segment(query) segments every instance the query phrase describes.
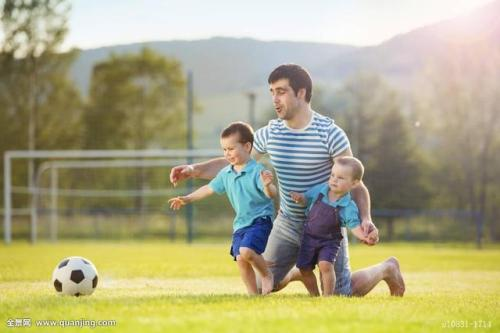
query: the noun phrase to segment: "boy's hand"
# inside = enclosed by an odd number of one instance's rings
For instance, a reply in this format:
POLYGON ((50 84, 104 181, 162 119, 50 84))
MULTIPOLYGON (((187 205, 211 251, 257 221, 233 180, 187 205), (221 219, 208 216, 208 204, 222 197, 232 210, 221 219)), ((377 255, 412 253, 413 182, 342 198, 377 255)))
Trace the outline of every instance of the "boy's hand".
POLYGON ((274 177, 272 172, 268 170, 262 170, 260 173, 260 177, 262 182, 264 186, 265 187, 273 183, 274 177))
POLYGON ((170 181, 174 186, 175 187, 179 181, 180 181, 193 177, 194 169, 192 165, 181 165, 175 167, 171 169, 170 176, 170 181))
POLYGON ((188 196, 180 196, 168 200, 169 205, 170 203, 170 208, 174 210, 178 210, 183 206, 189 203, 190 201, 188 196))
POLYGON ((295 203, 303 203, 305 198, 304 195, 304 194, 296 192, 291 191, 290 193, 289 191, 290 196, 295 203))

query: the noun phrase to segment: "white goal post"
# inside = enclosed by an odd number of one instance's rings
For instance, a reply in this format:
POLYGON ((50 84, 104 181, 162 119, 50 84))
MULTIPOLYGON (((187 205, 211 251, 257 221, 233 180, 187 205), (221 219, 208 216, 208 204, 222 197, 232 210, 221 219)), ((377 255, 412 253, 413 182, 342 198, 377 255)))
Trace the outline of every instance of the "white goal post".
MULTIPOLYGON (((89 168, 124 167, 147 167, 170 166, 191 161, 195 158, 212 158, 221 156, 220 150, 209 149, 197 150, 168 150, 156 149, 154 150, 64 150, 42 151, 8 151, 4 153, 4 240, 7 245, 12 242, 12 216, 13 212, 12 199, 13 186, 12 181, 12 162, 17 159, 29 160, 33 159, 51 159, 40 164, 35 172, 37 180, 47 170, 51 170, 51 186, 48 190, 38 188, 36 180, 27 192, 31 195, 32 203, 30 208, 31 222, 31 242, 36 241, 37 225, 37 205, 36 194, 48 192, 53 198, 58 194, 56 170, 62 168, 89 168), (159 160, 159 158, 168 158, 171 160, 159 160)), ((54 227, 57 223, 56 216, 51 216, 51 236, 54 232, 54 227)))

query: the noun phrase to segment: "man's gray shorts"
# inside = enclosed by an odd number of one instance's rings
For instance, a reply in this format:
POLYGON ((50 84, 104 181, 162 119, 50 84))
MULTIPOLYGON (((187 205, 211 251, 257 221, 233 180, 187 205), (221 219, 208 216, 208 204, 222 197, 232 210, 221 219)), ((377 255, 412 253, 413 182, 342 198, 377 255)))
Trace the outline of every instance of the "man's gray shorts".
MULTIPOLYGON (((280 211, 274 222, 263 257, 267 261, 271 263, 270 269, 274 276, 275 289, 277 285, 296 264, 303 228, 303 223, 292 221, 285 216, 280 211)), ((342 240, 334 266, 336 275, 336 281, 335 294, 350 296, 352 295, 351 282, 351 274, 349 262, 347 233, 345 228, 341 228, 344 239, 342 240)))

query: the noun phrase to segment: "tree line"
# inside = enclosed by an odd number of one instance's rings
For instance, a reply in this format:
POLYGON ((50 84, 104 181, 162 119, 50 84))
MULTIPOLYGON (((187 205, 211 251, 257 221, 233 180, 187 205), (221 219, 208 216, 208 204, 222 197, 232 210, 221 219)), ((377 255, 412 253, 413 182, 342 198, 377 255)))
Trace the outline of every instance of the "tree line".
POLYGON ((410 92, 396 89, 381 77, 372 73, 360 73, 352 77, 338 89, 329 93, 322 89, 313 99, 316 104, 312 107, 332 116, 348 133, 354 153, 365 163, 366 169, 365 181, 371 192, 373 207, 377 209, 438 209, 459 210, 476 216, 469 223, 481 223, 483 236, 492 240, 499 240, 498 220, 500 216, 500 94, 500 49, 496 46, 486 45, 479 42, 473 45, 450 46, 450 52, 439 59, 434 59, 416 80, 410 92))
MULTIPOLYGON (((65 52, 59 52, 68 30, 67 19, 71 6, 67 0, 6 0, 1 2, 1 19, 3 38, 0 48, 0 153, 10 150, 100 149, 119 149, 176 148, 183 147, 186 128, 184 119, 186 94, 185 79, 180 62, 163 56, 146 47, 137 54, 112 55, 107 59, 94 65, 92 74, 89 96, 84 98, 70 78, 70 69, 80 52, 75 49, 65 52)), ((28 166, 14 165, 14 184, 26 184, 26 178, 31 183, 36 162, 31 161, 28 166)), ((108 177, 101 176, 100 183, 110 182, 108 177)), ((28 198, 15 197, 15 201, 27 202, 28 198)), ((143 176, 138 173, 135 181, 142 181, 143 176)))

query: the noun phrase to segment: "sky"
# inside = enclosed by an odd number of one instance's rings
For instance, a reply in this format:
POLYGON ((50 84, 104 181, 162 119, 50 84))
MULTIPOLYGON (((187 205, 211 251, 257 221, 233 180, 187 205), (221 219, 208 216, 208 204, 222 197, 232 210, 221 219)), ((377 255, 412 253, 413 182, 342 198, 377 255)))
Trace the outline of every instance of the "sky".
POLYGON ((376 45, 398 34, 407 32, 419 27, 464 14, 491 1, 492 0, 311 0, 307 1, 259 0, 242 1, 237 0, 73 0, 69 23, 69 30, 63 49, 77 47, 85 49, 113 45, 148 41, 189 40, 204 39, 216 36, 235 37, 248 37, 266 41, 277 40, 337 43, 358 46, 376 45))

